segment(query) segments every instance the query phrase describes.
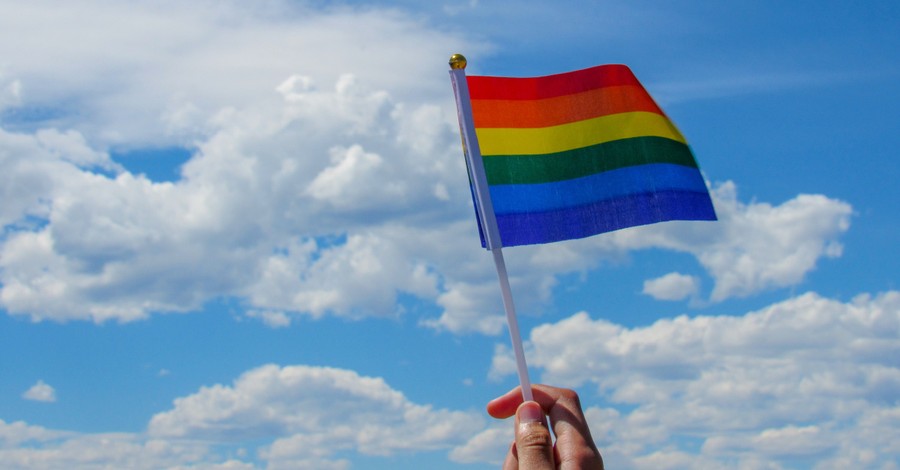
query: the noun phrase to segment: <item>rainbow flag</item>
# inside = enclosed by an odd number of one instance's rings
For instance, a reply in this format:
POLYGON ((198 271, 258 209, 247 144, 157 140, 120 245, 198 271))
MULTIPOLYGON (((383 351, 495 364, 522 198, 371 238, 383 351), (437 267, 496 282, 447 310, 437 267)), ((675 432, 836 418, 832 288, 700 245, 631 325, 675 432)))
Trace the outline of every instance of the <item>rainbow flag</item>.
MULTIPOLYGON (((537 244, 584 237, 629 227, 671 220, 717 220, 704 180, 686 140, 638 81, 629 68, 623 65, 603 65, 545 77, 522 78, 466 76, 473 122, 502 246, 537 244)), ((479 228, 485 245, 484 222, 479 215, 479 228)))

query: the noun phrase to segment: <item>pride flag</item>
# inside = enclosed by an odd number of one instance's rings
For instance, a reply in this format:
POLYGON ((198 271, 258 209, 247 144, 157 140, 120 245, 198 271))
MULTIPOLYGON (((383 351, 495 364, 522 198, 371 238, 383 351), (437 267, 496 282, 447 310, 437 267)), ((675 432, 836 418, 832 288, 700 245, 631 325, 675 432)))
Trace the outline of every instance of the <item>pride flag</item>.
MULTIPOLYGON (((684 137, 654 101, 627 66, 621 65, 603 65, 545 77, 522 78, 466 76, 471 115, 501 246, 536 244, 585 237, 628 227, 670 220, 715 220, 716 216, 705 184, 693 155, 684 137)), ((492 248, 485 240, 485 215, 478 215, 483 245, 492 248)))

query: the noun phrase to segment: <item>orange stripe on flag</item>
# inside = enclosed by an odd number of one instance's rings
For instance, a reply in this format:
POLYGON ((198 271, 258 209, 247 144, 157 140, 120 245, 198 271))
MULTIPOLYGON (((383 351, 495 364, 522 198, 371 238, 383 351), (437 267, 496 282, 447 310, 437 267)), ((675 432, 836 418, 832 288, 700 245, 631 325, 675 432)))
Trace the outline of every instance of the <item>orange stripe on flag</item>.
POLYGON ((663 115, 662 111, 645 90, 641 86, 627 85, 601 88, 584 92, 539 100, 471 100, 472 112, 475 128, 538 128, 564 124, 614 114, 637 111, 650 112, 663 115))

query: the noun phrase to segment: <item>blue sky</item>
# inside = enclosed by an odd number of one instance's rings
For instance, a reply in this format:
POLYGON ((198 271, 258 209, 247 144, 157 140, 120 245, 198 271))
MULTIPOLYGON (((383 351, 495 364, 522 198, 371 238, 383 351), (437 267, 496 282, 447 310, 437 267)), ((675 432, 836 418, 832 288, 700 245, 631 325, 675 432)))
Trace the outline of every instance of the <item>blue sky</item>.
POLYGON ((470 74, 542 75, 606 63, 627 63, 689 139, 711 188, 719 222, 657 224, 565 243, 505 250, 533 380, 578 389, 608 468, 733 468, 756 469, 898 468, 900 462, 900 293, 897 286, 898 172, 895 149, 900 148, 900 9, 895 2, 536 2, 352 2, 20 2, 0 1, 0 405, 0 459, 7 468, 181 468, 204 469, 497 468, 511 438, 511 424, 491 420, 483 410, 487 401, 516 385, 491 255, 479 248, 447 71, 450 53, 466 53, 470 74))

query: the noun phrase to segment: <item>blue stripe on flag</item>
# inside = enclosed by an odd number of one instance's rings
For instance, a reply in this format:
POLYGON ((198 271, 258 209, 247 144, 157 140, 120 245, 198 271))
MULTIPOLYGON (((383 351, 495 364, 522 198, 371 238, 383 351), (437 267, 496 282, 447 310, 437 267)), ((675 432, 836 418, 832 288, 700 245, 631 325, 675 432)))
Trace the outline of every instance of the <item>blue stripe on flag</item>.
POLYGON ((574 179, 547 183, 496 185, 489 187, 495 214, 500 215, 515 213, 541 212, 580 206, 637 194, 670 191, 707 192, 707 187, 698 169, 675 164, 657 163, 620 168, 574 179))

